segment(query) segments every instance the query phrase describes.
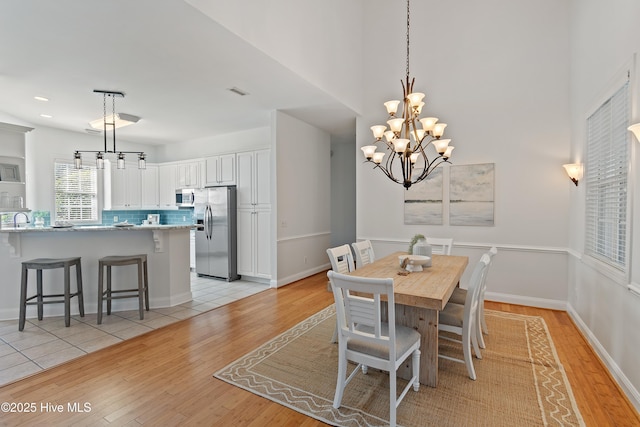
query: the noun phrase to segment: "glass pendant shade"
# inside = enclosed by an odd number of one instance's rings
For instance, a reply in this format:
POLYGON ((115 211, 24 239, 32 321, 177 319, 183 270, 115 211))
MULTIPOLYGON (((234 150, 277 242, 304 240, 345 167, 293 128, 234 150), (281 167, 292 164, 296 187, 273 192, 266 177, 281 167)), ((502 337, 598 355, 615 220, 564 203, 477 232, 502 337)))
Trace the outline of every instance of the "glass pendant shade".
POLYGON ((636 124, 629 126, 627 129, 633 133, 638 141, 640 141, 640 123, 636 123, 636 124))
POLYGON ((421 142, 425 135, 425 131, 422 129, 416 129, 415 132, 411 132, 411 135, 413 139, 417 142, 421 142), (416 140, 416 139, 416 135, 418 139, 416 140))
POLYGON ((144 153, 140 153, 138 159, 138 168, 141 169, 146 169, 146 156, 144 153))
POLYGON ((445 152, 442 156, 445 160, 451 157, 451 154, 453 150, 455 147, 453 146, 448 146, 445 152))
POLYGON ((393 141, 394 147, 395 152, 399 153, 403 153, 406 149, 409 143, 409 139, 398 138, 393 141))
POLYGON ((377 147, 375 145, 371 145, 369 146, 365 146, 361 147, 362 152, 363 150, 364 155, 367 160, 371 160, 372 159, 377 147))
POLYGON ((412 164, 415 164, 419 157, 420 153, 415 152, 417 153, 412 153, 410 156, 410 160, 412 164))
POLYGON ((99 169, 104 169, 104 156, 102 152, 98 152, 96 155, 96 168, 99 169))
POLYGON ((374 163, 379 164, 381 163, 385 155, 385 153, 383 152, 377 152, 373 154, 373 159, 374 163))
POLYGON ((396 100, 391 100, 393 101, 388 101, 384 103, 385 108, 386 106, 387 112, 388 114, 394 116, 397 112, 398 107, 400 103, 400 101, 396 100))
POLYGON ((393 141, 394 138, 395 140, 395 135, 393 131, 389 130, 384 133, 384 135, 386 139, 389 143, 393 141))
POLYGON ((372 130, 374 137, 378 140, 379 140, 383 137, 386 130, 386 126, 380 125, 375 125, 377 126, 372 126, 370 129, 372 130))
POLYGON ((76 151, 74 154, 74 167, 77 169, 81 169, 82 165, 82 161, 80 152, 76 151))
POLYGON ((387 122, 391 130, 392 131, 397 133, 400 132, 404 123, 404 119, 400 118, 395 118, 397 119, 392 119, 388 121, 387 122))
POLYGON ((412 107, 416 107, 422 101, 426 94, 418 92, 415 92, 410 94, 407 97, 412 107))
POLYGON ((419 120, 422 125, 422 128, 426 131, 431 131, 438 120, 438 118, 432 117, 426 117, 419 120))
POLYGON ((433 127, 432 133, 434 137, 438 138, 442 136, 447 125, 448 124, 442 123, 435 123, 433 127))
POLYGON ((121 152, 119 152, 117 158, 117 169, 125 169, 125 157, 123 153, 121 152))
POLYGON ((442 155, 446 152, 448 145, 449 144, 451 140, 449 139, 437 139, 432 141, 432 143, 435 147, 438 154, 442 155))

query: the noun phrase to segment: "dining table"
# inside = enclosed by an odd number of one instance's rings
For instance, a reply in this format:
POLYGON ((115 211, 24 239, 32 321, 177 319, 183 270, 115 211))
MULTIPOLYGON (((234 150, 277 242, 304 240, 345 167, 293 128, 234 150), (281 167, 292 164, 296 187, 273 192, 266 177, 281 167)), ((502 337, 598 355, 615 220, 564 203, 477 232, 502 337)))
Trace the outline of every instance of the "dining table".
MULTIPOLYGON (((438 380, 438 330, 439 312, 444 308, 461 278, 468 264, 468 257, 464 256, 440 255, 432 255, 431 266, 424 267, 422 271, 416 271, 408 272, 400 268, 400 256, 406 256, 407 252, 396 252, 356 269, 348 274, 355 276, 374 278, 394 278, 394 293, 396 320, 396 324, 408 326, 417 330, 421 334, 420 383, 432 387, 436 387, 438 380)), ((407 379, 411 378, 410 365, 400 367, 398 371, 399 376, 407 379)))

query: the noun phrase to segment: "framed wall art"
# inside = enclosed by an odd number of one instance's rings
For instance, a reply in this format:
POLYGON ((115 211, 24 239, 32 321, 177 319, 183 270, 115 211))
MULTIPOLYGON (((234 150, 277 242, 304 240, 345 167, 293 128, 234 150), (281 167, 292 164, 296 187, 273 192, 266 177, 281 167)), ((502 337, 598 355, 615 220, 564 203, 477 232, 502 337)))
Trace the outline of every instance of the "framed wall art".
MULTIPOLYGON (((414 224, 443 225, 443 172, 442 168, 437 168, 422 182, 412 185, 409 189, 404 191, 404 223, 410 225, 414 224)), ((420 170, 415 170, 416 174, 420 173, 420 170)))
POLYGON ((460 226, 494 226, 494 191, 495 169, 493 162, 488 164, 462 165, 451 165, 450 170, 449 195, 449 224, 460 226))

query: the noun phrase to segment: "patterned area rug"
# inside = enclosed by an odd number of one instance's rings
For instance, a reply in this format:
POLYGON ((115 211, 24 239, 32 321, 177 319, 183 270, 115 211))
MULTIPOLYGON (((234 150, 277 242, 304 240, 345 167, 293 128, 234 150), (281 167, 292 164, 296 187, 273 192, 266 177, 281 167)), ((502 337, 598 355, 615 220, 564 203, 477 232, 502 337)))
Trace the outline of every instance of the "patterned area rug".
MULTIPOLYGON (((422 386, 418 392, 410 391, 397 409, 398 425, 407 426, 585 426, 577 407, 563 368, 559 361, 543 318, 487 310, 486 316, 490 334, 485 337, 486 347, 482 354, 483 359, 474 359, 477 381, 469 380, 464 364, 440 359, 438 388, 422 386)), ((373 426, 388 425, 388 374, 370 369, 367 375, 358 374, 345 390, 341 408, 335 410, 332 405, 337 373, 337 345, 329 343, 335 323, 335 306, 330 306, 304 321, 214 374, 217 378, 332 425, 347 426, 373 426)), ((440 352, 462 357, 462 351, 458 344, 440 340, 440 352)), ((406 383, 399 380, 398 390, 406 383)))

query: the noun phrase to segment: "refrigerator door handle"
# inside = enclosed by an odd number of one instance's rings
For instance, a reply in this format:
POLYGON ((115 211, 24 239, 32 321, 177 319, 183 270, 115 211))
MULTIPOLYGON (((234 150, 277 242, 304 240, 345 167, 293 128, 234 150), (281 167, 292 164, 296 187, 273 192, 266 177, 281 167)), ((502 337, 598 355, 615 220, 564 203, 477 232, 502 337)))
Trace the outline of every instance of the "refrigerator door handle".
POLYGON ((208 211, 209 209, 208 216, 209 214, 208 235, 210 241, 212 239, 213 223, 213 216, 212 209, 209 205, 208 207, 208 211))
POLYGON ((204 230, 206 239, 208 240, 209 236, 209 221, 208 212, 209 206, 206 206, 204 214, 204 230))

